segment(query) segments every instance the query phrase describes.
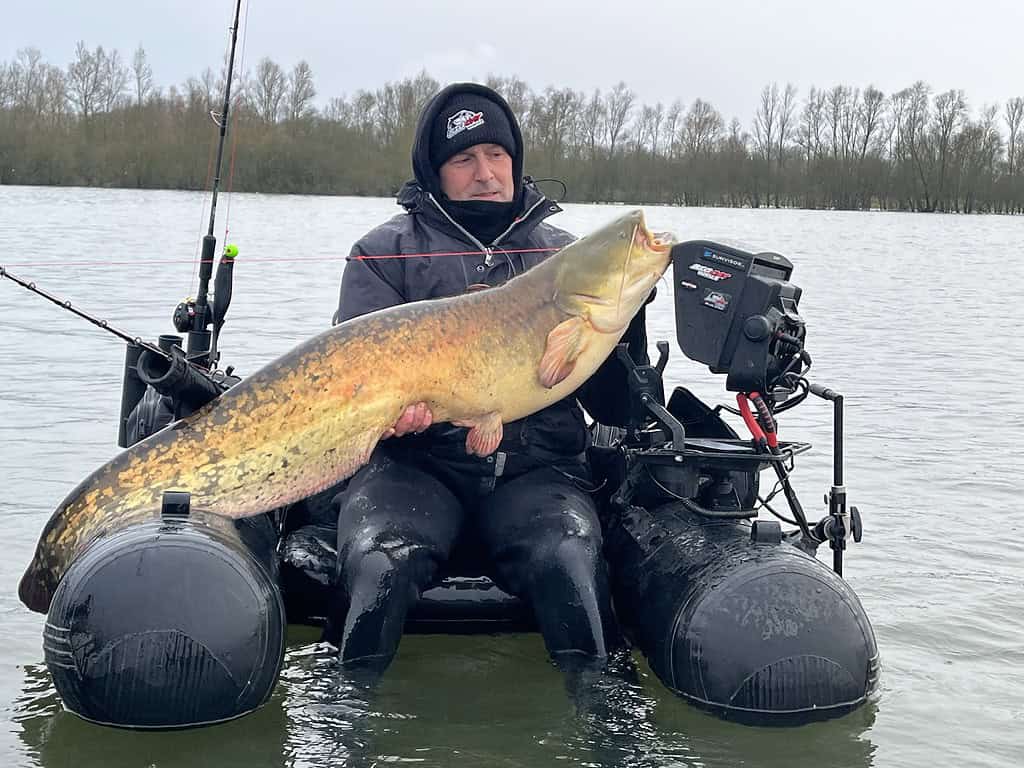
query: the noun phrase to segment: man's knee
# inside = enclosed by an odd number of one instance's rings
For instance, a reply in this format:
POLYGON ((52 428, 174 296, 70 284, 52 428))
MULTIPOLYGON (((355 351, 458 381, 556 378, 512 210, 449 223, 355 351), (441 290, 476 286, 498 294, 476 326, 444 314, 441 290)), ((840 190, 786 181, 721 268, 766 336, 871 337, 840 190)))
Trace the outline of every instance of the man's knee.
POLYGON ((565 489, 555 487, 539 492, 526 492, 521 499, 510 499, 487 511, 486 539, 495 561, 497 573, 504 585, 516 593, 537 595, 553 591, 563 594, 570 592, 591 591, 599 588, 598 577, 603 571, 601 527, 593 503, 574 488, 565 489))
POLYGON ((602 545, 602 532, 595 504, 587 495, 563 479, 560 483, 539 483, 533 486, 521 484, 514 488, 512 484, 485 510, 484 524, 488 538, 495 549, 500 550, 504 544, 513 542, 530 550, 538 556, 558 556, 556 551, 563 542, 573 545, 568 549, 582 549, 600 553, 602 545))
POLYGON ((355 573, 368 558, 388 564, 392 570, 423 569, 425 560, 428 564, 446 560, 461 524, 464 513, 454 495, 437 479, 416 468, 405 466, 382 455, 357 474, 348 488, 338 499, 338 574, 355 573))
POLYGON ((416 535, 414 531, 390 530, 367 526, 361 527, 349 535, 343 545, 339 547, 338 572, 339 583, 343 583, 351 590, 358 584, 366 585, 392 583, 399 578, 414 584, 425 584, 433 577, 438 561, 443 555, 426 537, 416 535))
POLYGON ((600 526, 595 517, 587 512, 569 507, 561 510, 559 514, 542 516, 524 544, 527 555, 534 573, 552 570, 567 574, 579 572, 580 566, 596 564, 601 557, 603 543, 600 526))

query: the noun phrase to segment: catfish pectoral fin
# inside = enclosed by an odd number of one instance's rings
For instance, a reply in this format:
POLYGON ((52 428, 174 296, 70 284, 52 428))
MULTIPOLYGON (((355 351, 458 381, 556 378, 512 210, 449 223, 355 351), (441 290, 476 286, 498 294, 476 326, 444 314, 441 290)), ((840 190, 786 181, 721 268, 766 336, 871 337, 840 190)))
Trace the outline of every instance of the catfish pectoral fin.
POLYGON ((554 387, 570 375, 578 358, 585 346, 588 322, 579 316, 574 316, 556 326, 548 335, 545 349, 539 365, 539 381, 546 388, 554 387))
POLYGON ((471 427, 466 439, 466 449, 468 453, 483 457, 488 456, 496 451, 501 441, 503 433, 503 425, 500 414, 496 412, 492 412, 485 415, 478 421, 470 420, 455 422, 457 426, 471 427))

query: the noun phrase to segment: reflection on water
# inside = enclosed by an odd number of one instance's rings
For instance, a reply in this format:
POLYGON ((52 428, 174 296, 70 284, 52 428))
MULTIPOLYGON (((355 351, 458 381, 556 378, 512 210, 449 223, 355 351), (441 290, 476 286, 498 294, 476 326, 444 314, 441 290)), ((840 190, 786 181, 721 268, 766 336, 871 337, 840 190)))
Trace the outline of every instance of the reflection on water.
POLYGON ((24 744, 24 765, 52 768, 67 766, 121 768, 152 766, 171 768, 201 765, 222 766, 282 766, 282 740, 285 730, 284 712, 279 701, 275 701, 248 717, 217 726, 183 731, 149 732, 118 729, 92 724, 64 710, 44 666, 25 668, 25 684, 22 694, 15 702, 14 721, 21 726, 20 736, 24 744))
POLYGON ((226 724, 175 732, 127 731, 91 724, 63 710, 44 666, 27 666, 13 715, 24 749, 17 766, 109 768, 212 766, 227 768, 411 765, 420 766, 524 766, 575 765, 596 768, 714 767, 820 765, 835 768, 871 767, 874 747, 865 736, 874 719, 874 704, 840 720, 792 729, 751 728, 720 721, 677 700, 642 666, 629 659, 603 674, 573 668, 561 673, 548 659, 538 635, 454 638, 426 636, 406 638, 396 661, 375 687, 344 672, 311 630, 293 627, 281 679, 269 703, 257 712, 226 724))

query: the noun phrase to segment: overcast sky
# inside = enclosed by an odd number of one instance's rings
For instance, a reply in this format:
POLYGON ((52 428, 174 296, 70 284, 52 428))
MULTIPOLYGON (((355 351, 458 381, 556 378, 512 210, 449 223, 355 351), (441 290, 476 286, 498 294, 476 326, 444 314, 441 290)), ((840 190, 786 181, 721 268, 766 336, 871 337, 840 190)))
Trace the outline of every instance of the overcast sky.
MULTIPOLYGON (((1024 94, 1024 0, 975 0, 955 3, 938 0, 701 0, 574 0, 542 2, 501 2, 434 0, 426 2, 295 0, 243 0, 243 11, 249 4, 244 66, 251 71, 260 57, 269 56, 286 69, 305 58, 314 72, 319 101, 411 75, 424 68, 442 82, 483 78, 489 73, 518 75, 538 91, 549 85, 592 91, 626 81, 644 103, 709 100, 729 119, 736 115, 748 127, 762 86, 772 81, 795 83, 802 99, 811 85, 874 85, 889 94, 923 78, 937 91, 961 87, 973 108, 1024 94)), ((77 41, 119 49, 126 62, 140 42, 147 51, 158 86, 177 84, 211 66, 216 69, 225 52, 233 0, 7 0, 0 25, 0 60, 11 61, 20 47, 35 46, 49 63, 67 66, 77 41)))

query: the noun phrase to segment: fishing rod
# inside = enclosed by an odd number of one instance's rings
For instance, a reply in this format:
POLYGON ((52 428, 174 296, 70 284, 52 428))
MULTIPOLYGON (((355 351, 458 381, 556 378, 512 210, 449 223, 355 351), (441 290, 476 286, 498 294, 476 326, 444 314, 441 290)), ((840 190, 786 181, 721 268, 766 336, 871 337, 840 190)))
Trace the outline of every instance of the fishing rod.
POLYGON ((132 335, 112 325, 106 320, 97 317, 77 307, 73 306, 69 300, 63 299, 40 288, 34 282, 26 280, 15 275, 0 265, 0 277, 6 277, 21 286, 84 319, 100 328, 109 332, 130 344, 136 345, 152 353, 170 360, 172 355, 159 347, 146 342, 140 337, 132 335))
MULTIPOLYGON (((241 0, 236 0, 223 105, 219 115, 211 114, 219 128, 218 148, 212 187, 211 207, 208 231, 204 237, 199 274, 199 288, 196 300, 183 302, 175 309, 173 320, 177 330, 188 333, 188 364, 208 369, 217 362, 216 341, 231 298, 234 261, 239 249, 233 245, 226 245, 215 280, 213 306, 209 302, 209 283, 213 273, 213 264, 216 241, 214 234, 217 202, 226 136, 241 6, 241 0), (214 327, 213 333, 205 329, 212 323, 214 327)), ((113 326, 108 322, 74 306, 70 301, 56 296, 39 287, 33 282, 16 276, 5 267, 0 266, 0 277, 5 277, 34 293, 106 330, 125 341, 169 361, 173 360, 174 354, 113 326)))
POLYGON ((219 139, 212 183, 211 206, 208 231, 203 240, 199 273, 199 286, 195 302, 185 301, 176 308, 173 316, 175 329, 188 334, 188 359, 204 367, 215 367, 218 360, 217 341, 231 298, 234 262, 238 252, 235 246, 227 246, 218 267, 214 288, 214 302, 212 308, 208 302, 209 284, 212 276, 216 239, 214 232, 223 158, 230 108, 230 100, 242 0, 236 0, 234 19, 231 29, 231 39, 222 109, 218 115, 211 114, 219 129, 219 139), (212 323, 213 331, 207 329, 212 323))
POLYGON ((118 446, 126 447, 151 433, 170 420, 186 416, 217 397, 239 379, 232 376, 230 366, 224 373, 216 369, 219 358, 217 342, 232 295, 234 263, 239 251, 235 245, 226 245, 217 269, 212 305, 209 298, 216 242, 215 234, 216 212, 226 139, 242 0, 236 0, 235 5, 222 110, 211 115, 219 130, 216 161, 213 169, 211 207, 207 233, 203 239, 199 270, 199 284, 196 300, 188 299, 178 304, 172 314, 172 322, 178 333, 187 333, 187 354, 181 349, 182 337, 170 334, 160 336, 159 345, 168 353, 155 358, 147 345, 144 349, 133 342, 128 343, 123 374, 118 446))
POLYGON ((119 447, 128 447, 128 425, 131 412, 145 394, 147 386, 151 386, 160 394, 172 395, 176 400, 175 413, 182 415, 195 410, 221 393, 227 384, 225 376, 217 376, 187 359, 178 345, 179 337, 162 336, 158 347, 111 324, 107 321, 73 305, 69 300, 63 299, 12 273, 0 265, 0 275, 127 342, 123 379, 121 416, 119 420, 118 443, 119 447))

